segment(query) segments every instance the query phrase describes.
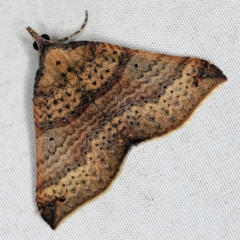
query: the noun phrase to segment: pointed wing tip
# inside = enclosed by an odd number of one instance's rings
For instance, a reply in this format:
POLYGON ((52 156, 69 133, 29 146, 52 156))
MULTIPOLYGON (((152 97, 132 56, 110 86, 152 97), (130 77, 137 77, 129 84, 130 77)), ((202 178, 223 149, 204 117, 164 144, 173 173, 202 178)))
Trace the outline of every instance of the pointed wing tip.
POLYGON ((58 223, 56 213, 56 207, 55 203, 49 202, 50 203, 46 203, 39 208, 39 211, 42 217, 49 225, 54 231, 58 223))
POLYGON ((215 78, 217 78, 221 80, 221 82, 227 81, 227 79, 226 75, 224 75, 222 71, 217 67, 215 65, 211 64, 210 67, 210 69, 214 72, 215 76, 215 78))
POLYGON ((218 79, 222 82, 227 81, 227 78, 223 73, 216 65, 212 64, 208 64, 206 68, 203 70, 205 70, 204 74, 206 74, 208 76, 218 79))
POLYGON ((41 214, 42 218, 46 221, 51 228, 51 229, 55 230, 57 226, 57 222, 55 221, 56 219, 55 218, 49 219, 48 216, 41 214))

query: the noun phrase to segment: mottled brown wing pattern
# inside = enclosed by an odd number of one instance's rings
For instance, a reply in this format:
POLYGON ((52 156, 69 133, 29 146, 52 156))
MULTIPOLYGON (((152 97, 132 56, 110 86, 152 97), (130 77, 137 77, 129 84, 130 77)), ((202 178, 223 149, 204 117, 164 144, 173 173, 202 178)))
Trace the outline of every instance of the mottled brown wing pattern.
POLYGON ((34 90, 34 115, 36 131, 37 165, 37 205, 42 216, 52 228, 55 228, 61 219, 78 206, 97 195, 107 188, 116 174, 125 155, 132 143, 141 141, 162 135, 180 126, 187 119, 202 100, 209 93, 219 84, 227 80, 219 69, 207 61, 195 58, 177 57, 135 50, 109 44, 92 42, 72 42, 67 44, 45 40, 38 35, 32 34, 39 46, 40 60, 40 66, 36 74, 34 90))

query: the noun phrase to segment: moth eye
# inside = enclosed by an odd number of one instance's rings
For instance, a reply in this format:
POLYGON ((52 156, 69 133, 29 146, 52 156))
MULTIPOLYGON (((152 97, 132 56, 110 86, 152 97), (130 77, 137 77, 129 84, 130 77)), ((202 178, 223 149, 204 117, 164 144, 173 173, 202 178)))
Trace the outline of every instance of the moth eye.
MULTIPOLYGON (((47 40, 50 40, 50 37, 46 34, 42 34, 41 37, 47 40)), ((36 42, 33 43, 33 47, 35 50, 39 50, 38 46, 36 42)))
POLYGON ((36 50, 38 50, 38 46, 36 42, 33 43, 33 48, 36 50))
POLYGON ((49 35, 45 34, 42 34, 41 37, 47 40, 51 40, 50 39, 49 35))

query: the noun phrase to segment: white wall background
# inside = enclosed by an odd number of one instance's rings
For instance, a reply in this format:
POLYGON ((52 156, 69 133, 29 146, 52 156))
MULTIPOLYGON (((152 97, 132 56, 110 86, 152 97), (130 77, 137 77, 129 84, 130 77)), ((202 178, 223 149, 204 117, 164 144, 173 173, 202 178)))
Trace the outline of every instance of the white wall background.
POLYGON ((112 1, 66 0, 58 1, 36 0, 0 0, 0 24, 1 28, 0 43, 0 168, 0 188, 1 198, 0 239, 7 239, 215 239, 240 239, 240 13, 240 1, 224 1, 214 0, 210 1, 184 0, 179 1, 149 0, 130 1, 124 0, 112 1), (35 200, 35 139, 32 104, 32 96, 35 73, 38 67, 38 53, 32 49, 32 39, 25 29, 28 25, 41 34, 46 32, 53 39, 58 39, 70 34, 80 27, 84 19, 86 9, 89 13, 89 20, 84 32, 73 39, 105 42, 143 50, 175 55, 193 56, 203 58, 216 64, 228 76, 228 81, 211 94, 185 126, 165 136, 134 147, 127 156, 121 172, 108 191, 99 197, 81 207, 70 216, 54 231, 44 222, 38 212, 35 200))

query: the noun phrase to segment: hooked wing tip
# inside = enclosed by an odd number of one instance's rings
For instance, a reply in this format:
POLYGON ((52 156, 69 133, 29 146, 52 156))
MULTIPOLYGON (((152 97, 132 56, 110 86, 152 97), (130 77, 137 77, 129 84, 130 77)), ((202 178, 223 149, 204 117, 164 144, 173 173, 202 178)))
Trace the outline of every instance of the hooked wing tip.
POLYGON ((220 69, 213 64, 210 63, 206 61, 204 61, 204 66, 202 71, 201 72, 200 77, 203 78, 215 78, 221 81, 222 82, 227 80, 227 78, 220 69))
POLYGON ((45 203, 39 207, 39 210, 43 219, 49 224, 52 229, 55 229, 57 225, 56 218, 56 206, 55 202, 47 202, 49 203, 45 203))

